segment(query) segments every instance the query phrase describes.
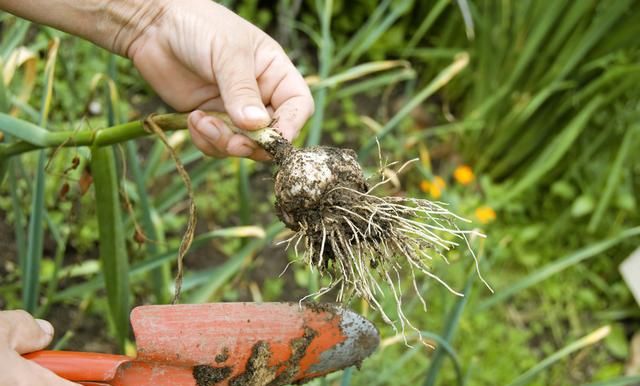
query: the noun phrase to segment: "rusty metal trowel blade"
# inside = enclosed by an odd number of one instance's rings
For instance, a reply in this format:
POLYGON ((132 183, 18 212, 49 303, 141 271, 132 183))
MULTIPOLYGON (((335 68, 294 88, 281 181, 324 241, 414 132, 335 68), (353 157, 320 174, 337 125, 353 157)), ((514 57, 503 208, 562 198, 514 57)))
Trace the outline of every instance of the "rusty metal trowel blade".
POLYGON ((185 381, 184 385, 283 385, 323 375, 359 363, 374 351, 379 342, 379 335, 373 324, 355 313, 332 305, 321 304, 275 303, 217 303, 196 305, 148 306, 137 307, 132 313, 131 320, 138 348, 137 364, 131 368, 123 368, 123 376, 138 374, 139 378, 148 380, 148 384, 162 385, 170 372, 159 371, 157 366, 145 370, 143 363, 165 363, 177 368, 181 367, 188 370, 175 375, 185 381), (150 379, 153 373, 159 376, 157 380, 150 379))

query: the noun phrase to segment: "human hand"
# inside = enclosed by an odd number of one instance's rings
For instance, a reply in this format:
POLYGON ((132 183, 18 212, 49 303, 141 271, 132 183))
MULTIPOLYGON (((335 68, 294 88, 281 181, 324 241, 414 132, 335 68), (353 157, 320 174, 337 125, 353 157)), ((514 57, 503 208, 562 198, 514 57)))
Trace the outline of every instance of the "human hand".
POLYGON ((50 343, 53 336, 54 330, 49 322, 34 318, 25 311, 16 310, 14 311, 0 311, 0 386, 80 386, 75 383, 63 379, 57 376, 52 372, 22 357, 20 355, 43 349, 50 343))
POLYGON ((262 31, 226 8, 209 0, 182 0, 165 3, 164 8, 139 35, 132 39, 125 53, 144 77, 165 102, 181 112, 198 109, 189 115, 188 124, 195 145, 206 154, 217 157, 238 156, 268 160, 268 154, 246 136, 234 133, 219 119, 205 115, 201 110, 226 111, 236 126, 248 130, 266 127, 273 118, 277 119, 277 128, 287 140, 292 140, 313 112, 314 106, 310 92, 304 80, 278 43, 262 31))

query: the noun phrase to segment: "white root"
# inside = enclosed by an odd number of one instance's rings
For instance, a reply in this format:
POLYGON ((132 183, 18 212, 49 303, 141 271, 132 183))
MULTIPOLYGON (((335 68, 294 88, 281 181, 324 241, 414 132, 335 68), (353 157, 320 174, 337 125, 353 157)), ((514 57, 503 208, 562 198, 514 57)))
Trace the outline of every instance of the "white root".
MULTIPOLYGON (((470 249, 480 280, 491 289, 480 273, 480 264, 469 243, 469 237, 483 236, 476 231, 459 229, 457 221, 468 221, 447 210, 444 204, 422 199, 398 197, 379 197, 372 194, 375 189, 392 181, 383 175, 380 182, 368 188, 353 152, 349 153, 338 149, 318 148, 305 151, 295 150, 279 165, 281 169, 276 176, 276 207, 281 218, 296 234, 284 242, 313 270, 329 277, 329 284, 302 299, 316 298, 336 288, 338 302, 347 302, 354 296, 367 301, 371 307, 379 312, 382 319, 405 337, 407 327, 420 334, 403 309, 404 291, 414 291, 425 312, 428 304, 419 290, 418 281, 424 278, 435 281, 456 296, 464 296, 432 271, 431 264, 437 257, 448 263, 444 253, 462 245, 470 249), (392 297, 395 307, 396 322, 383 308, 385 294, 392 297), (406 278, 412 282, 404 287, 400 278, 406 278), (298 246, 304 246, 303 255, 298 255, 298 246)), ((401 165, 396 174, 416 160, 412 160, 401 165)), ((381 164, 381 173, 387 168, 381 164)))
MULTIPOLYGON (((329 273, 330 284, 303 299, 316 298, 337 287, 337 301, 344 302, 355 296, 365 299, 373 308, 380 312, 382 318, 404 337, 407 328, 419 332, 403 311, 403 288, 399 279, 406 273, 412 282, 409 288, 414 290, 425 312, 428 304, 418 289, 418 278, 424 277, 434 280, 456 296, 464 295, 431 271, 430 264, 436 255, 447 261, 442 253, 460 245, 454 239, 461 239, 466 247, 471 250, 468 237, 478 232, 459 229, 454 222, 461 219, 438 204, 425 200, 391 197, 380 197, 337 186, 334 191, 344 190, 344 194, 354 195, 356 204, 348 208, 338 205, 324 208, 325 214, 319 223, 302 222, 296 235, 288 240, 288 244, 297 244, 304 238, 305 247, 302 259, 313 269, 317 269, 321 273, 329 273), (391 291, 396 307, 397 322, 393 320, 382 308, 383 284, 391 291)), ((480 272, 478 258, 471 251, 479 275, 480 272)), ((481 281, 490 288, 484 279, 480 274, 481 281)))

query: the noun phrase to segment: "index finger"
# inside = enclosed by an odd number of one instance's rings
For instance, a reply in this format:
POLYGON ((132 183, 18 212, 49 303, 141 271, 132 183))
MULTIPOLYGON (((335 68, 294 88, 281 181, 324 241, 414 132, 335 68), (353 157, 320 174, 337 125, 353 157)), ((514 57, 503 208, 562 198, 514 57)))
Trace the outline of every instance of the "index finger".
POLYGON ((281 48, 275 54, 267 66, 258 78, 258 83, 264 102, 275 109, 273 117, 277 120, 276 128, 289 140, 294 139, 314 111, 314 102, 308 86, 302 76, 281 48))

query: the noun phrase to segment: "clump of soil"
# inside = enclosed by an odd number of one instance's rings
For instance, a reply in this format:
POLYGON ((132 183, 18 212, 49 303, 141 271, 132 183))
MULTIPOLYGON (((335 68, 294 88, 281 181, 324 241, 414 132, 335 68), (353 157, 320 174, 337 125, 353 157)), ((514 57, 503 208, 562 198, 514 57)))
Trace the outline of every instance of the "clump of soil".
POLYGON ((225 347, 220 354, 216 355, 215 360, 215 362, 219 364, 224 362, 227 361, 230 355, 229 353, 229 349, 225 347))
POLYGON ((208 365, 198 365, 193 367, 193 375, 197 386, 213 386, 221 382, 226 379, 231 375, 232 371, 232 367, 227 366, 223 367, 216 367, 208 365))
POLYGON ((246 364, 245 372, 233 378, 229 382, 229 386, 268 385, 276 378, 276 368, 269 366, 269 361, 272 355, 270 345, 264 341, 259 341, 253 346, 251 355, 246 364))
POLYGON ((318 334, 316 331, 308 327, 305 327, 303 336, 299 338, 294 339, 289 343, 292 351, 290 358, 279 366, 283 370, 269 385, 286 385, 292 383, 300 370, 300 361, 304 356, 309 346, 313 340, 318 334))
POLYGON ((279 386, 291 384, 300 370, 300 362, 306 353, 307 349, 313 340, 318 334, 316 331, 308 327, 304 327, 304 333, 302 337, 292 339, 289 344, 292 352, 291 356, 285 361, 272 366, 268 365, 272 355, 270 346, 267 342, 261 341, 255 343, 252 349, 252 353, 247 362, 244 372, 228 381, 230 386, 255 386, 259 385, 272 386, 279 386))

